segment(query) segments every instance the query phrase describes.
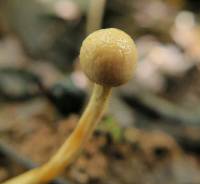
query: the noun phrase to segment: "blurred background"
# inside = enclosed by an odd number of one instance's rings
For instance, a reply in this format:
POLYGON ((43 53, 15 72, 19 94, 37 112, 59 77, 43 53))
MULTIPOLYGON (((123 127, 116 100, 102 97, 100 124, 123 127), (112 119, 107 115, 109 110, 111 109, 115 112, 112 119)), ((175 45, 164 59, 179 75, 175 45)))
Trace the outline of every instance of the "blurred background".
POLYGON ((112 27, 119 28, 130 34, 136 42, 139 55, 139 60, 134 78, 127 84, 114 90, 108 111, 98 126, 93 136, 78 159, 58 178, 51 183, 58 184, 200 184, 200 178, 200 40, 200 1, 195 0, 43 0, 0 0, 0 182, 8 179, 47 161, 56 151, 73 130, 88 100, 91 89, 91 84, 82 72, 78 60, 79 50, 82 40, 90 33, 97 29, 112 27))

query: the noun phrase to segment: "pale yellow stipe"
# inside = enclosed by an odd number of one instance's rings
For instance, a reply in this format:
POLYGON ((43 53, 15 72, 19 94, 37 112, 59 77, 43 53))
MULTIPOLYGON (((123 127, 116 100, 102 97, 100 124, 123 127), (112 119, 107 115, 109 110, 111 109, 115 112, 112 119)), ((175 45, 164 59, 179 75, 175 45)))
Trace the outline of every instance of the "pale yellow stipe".
POLYGON ((87 14, 87 22, 86 29, 87 35, 88 35, 93 32, 101 28, 102 26, 102 22, 105 8, 106 2, 106 0, 90 0, 90 1, 87 14))
POLYGON ((98 122, 101 117, 107 103, 108 97, 110 96, 111 88, 102 86, 95 84, 92 96, 87 107, 78 123, 77 127, 66 141, 54 156, 47 163, 40 167, 27 172, 17 177, 7 181, 2 184, 42 184, 46 183, 50 181, 57 176, 75 159, 82 149, 88 139, 91 135, 98 122))

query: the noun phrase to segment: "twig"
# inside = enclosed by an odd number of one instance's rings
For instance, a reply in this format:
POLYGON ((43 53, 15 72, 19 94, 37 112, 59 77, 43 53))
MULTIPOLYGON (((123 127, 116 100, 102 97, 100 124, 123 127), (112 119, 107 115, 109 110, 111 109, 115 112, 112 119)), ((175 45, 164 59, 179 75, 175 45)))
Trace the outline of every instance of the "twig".
POLYGON ((137 105, 136 104, 155 115, 159 116, 166 119, 170 120, 173 122, 177 122, 183 125, 196 126, 200 126, 200 106, 196 107, 196 108, 191 110, 187 110, 166 100, 163 98, 159 97, 154 94, 149 92, 145 92, 140 90, 140 91, 135 93, 131 96, 126 94, 122 91, 122 95, 128 103, 129 105, 133 106, 137 105))

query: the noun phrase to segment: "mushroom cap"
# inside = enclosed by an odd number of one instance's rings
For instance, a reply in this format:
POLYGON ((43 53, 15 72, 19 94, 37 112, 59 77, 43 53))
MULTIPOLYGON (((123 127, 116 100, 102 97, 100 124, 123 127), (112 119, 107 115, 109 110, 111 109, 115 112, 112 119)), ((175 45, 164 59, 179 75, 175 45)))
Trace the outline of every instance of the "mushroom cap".
POLYGON ((87 76, 91 81, 104 86, 114 87, 126 83, 132 76, 134 72, 136 63, 137 56, 135 43, 129 35, 122 31, 118 29, 112 28, 103 29, 96 31, 91 34, 83 41, 80 52, 80 62, 83 70, 87 76))

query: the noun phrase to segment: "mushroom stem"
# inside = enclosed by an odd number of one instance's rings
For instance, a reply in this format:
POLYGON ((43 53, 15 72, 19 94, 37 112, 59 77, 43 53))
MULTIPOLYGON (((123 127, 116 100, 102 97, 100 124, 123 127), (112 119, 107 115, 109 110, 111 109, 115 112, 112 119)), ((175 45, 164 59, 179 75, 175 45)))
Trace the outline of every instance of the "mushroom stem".
POLYGON ((88 35, 93 32, 101 28, 102 27, 102 23, 105 9, 106 3, 108 1, 104 0, 90 0, 89 3, 89 5, 87 15, 87 19, 86 32, 88 35))
POLYGON ((80 152, 82 148, 91 135, 102 115, 106 106, 111 91, 111 87, 107 87, 96 84, 95 83, 92 95, 87 107, 84 112, 78 123, 76 128, 54 156, 50 159, 47 163, 40 167, 27 172, 17 177, 7 181, 2 184, 34 184, 45 183, 53 179, 63 171, 77 156, 80 152))

